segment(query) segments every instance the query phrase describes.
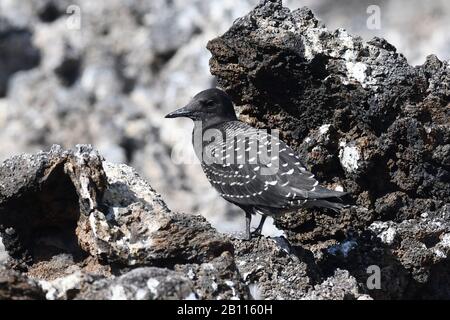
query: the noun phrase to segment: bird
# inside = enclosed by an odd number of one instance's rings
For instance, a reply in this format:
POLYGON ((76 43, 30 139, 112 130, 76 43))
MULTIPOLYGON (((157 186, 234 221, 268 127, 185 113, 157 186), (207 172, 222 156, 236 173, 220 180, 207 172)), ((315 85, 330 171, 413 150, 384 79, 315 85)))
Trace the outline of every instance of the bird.
POLYGON ((166 115, 165 118, 173 118, 184 117, 192 119, 194 123, 192 134, 192 141, 195 153, 199 159, 203 170, 210 183, 225 200, 239 207, 245 212, 246 226, 244 239, 249 240, 253 237, 261 235, 263 226, 267 216, 276 216, 289 212, 293 212, 302 208, 321 207, 330 209, 338 212, 346 206, 339 199, 347 193, 328 189, 319 185, 318 181, 302 162, 298 154, 276 135, 265 130, 257 129, 244 122, 238 120, 231 98, 222 90, 218 88, 210 88, 196 94, 187 105, 166 115), (251 219, 254 214, 261 214, 261 219, 259 225, 253 232, 250 231, 251 219))

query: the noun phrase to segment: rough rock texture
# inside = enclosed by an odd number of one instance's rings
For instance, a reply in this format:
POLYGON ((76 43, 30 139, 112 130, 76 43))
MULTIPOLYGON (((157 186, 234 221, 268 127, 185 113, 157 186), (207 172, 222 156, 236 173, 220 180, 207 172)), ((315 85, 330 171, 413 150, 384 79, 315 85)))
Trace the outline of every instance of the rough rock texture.
POLYGON ((308 9, 301 9, 291 12, 282 6, 280 1, 263 1, 250 14, 240 19, 222 36, 211 41, 208 46, 212 53, 211 70, 220 83, 238 104, 245 105, 240 118, 259 126, 280 129, 284 138, 297 148, 318 178, 332 186, 342 186, 353 195, 357 208, 333 218, 310 214, 295 223, 290 220, 281 225, 302 231, 300 241, 316 240, 320 237, 327 238, 346 231, 351 227, 366 226, 375 219, 398 221, 415 217, 428 210, 436 211, 450 200, 449 167, 450 134, 449 130, 449 86, 450 74, 448 64, 431 55, 423 66, 415 67, 409 66, 401 54, 396 53, 395 48, 380 38, 365 43, 341 30, 331 32, 319 23, 308 9), (335 221, 335 227, 323 230, 335 221))
POLYGON ((8 254, 6 263, 0 274, 0 297, 4 299, 20 298, 73 299, 263 299, 357 298, 363 295, 354 277, 347 273, 340 273, 330 280, 321 270, 312 252, 300 247, 293 247, 282 237, 270 239, 262 238, 245 241, 218 233, 200 216, 176 213, 169 210, 159 195, 131 167, 108 163, 88 145, 79 145, 73 150, 66 150, 54 145, 51 150, 33 155, 25 154, 8 159, 0 167, 0 232, 8 254), (341 281, 339 292, 331 293, 323 288, 322 281, 341 281))
MULTIPOLYGON (((192 159, 193 155, 188 133, 193 125, 187 120, 162 120, 163 115, 183 105, 197 92, 216 84, 208 69, 209 52, 204 48, 207 41, 226 31, 235 19, 247 13, 260 0, 126 0, 93 1, 89 0, 5 0, 0 3, 0 93, 0 141, 0 161, 23 152, 34 153, 57 143, 69 149, 79 143, 92 143, 108 161, 127 164, 133 167, 161 193, 169 207, 177 211, 200 213, 221 231, 237 231, 243 224, 241 213, 226 202, 211 189, 198 164, 171 161, 171 153, 182 155, 181 159, 192 159), (80 29, 72 28, 74 18, 65 12, 77 9, 81 19, 80 29)), ((449 1, 387 0, 380 2, 382 23, 380 30, 369 30, 366 25, 368 6, 374 4, 372 0, 287 0, 284 4, 292 9, 307 4, 320 17, 335 27, 346 27, 367 38, 376 35, 391 39, 411 63, 423 63, 426 54, 435 53, 442 59, 450 59, 450 35, 447 31, 450 17, 450 5, 449 1)))
POLYGON ((115 0, 104 2, 85 0, 63 1, 45 0, 1 1, 0 6, 0 133, 0 161, 23 152, 35 153, 56 143, 68 149, 79 143, 92 143, 108 161, 129 164, 149 180, 164 196, 171 208, 211 216, 214 211, 223 226, 224 213, 232 211, 231 206, 210 189, 207 179, 203 177, 201 167, 191 161, 179 163, 171 161, 172 149, 181 150, 189 160, 194 154, 186 140, 192 124, 187 121, 162 121, 163 116, 186 103, 194 93, 215 84, 208 68, 209 53, 205 47, 207 41, 227 29, 234 19, 248 11, 256 0, 240 1, 213 1, 193 0, 188 3, 184 0, 127 1, 115 0), (79 10, 81 24, 79 29, 69 28, 76 17, 65 14, 68 8, 79 10), (16 72, 33 67, 29 71, 16 72))
POLYGON ((80 145, 74 150, 63 151, 61 147, 55 146, 48 152, 41 152, 35 155, 21 155, 6 160, 0 167, 0 231, 8 256, 7 267, 21 271, 31 278, 39 279, 48 299, 64 299, 143 298, 155 299, 182 298, 225 299, 249 297, 247 287, 242 283, 233 258, 233 245, 229 238, 216 232, 203 217, 171 212, 157 193, 129 167, 103 162, 103 158, 89 146, 80 145), (129 270, 140 266, 153 266, 141 269, 129 270), (142 292, 147 283, 147 293, 142 292))
POLYGON ((312 258, 305 253, 301 251, 297 253, 283 238, 276 238, 274 239, 260 239, 250 243, 238 240, 234 241, 236 253, 236 261, 243 278, 250 287, 253 298, 258 299, 264 298, 269 299, 298 299, 303 297, 305 293, 310 290, 312 286, 318 279, 318 271, 312 258), (301 256, 300 260, 297 256, 301 256))
POLYGON ((42 152, 35 155, 23 155, 11 158, 2 163, 0 173, 0 229, 2 233, 3 243, 9 255, 18 267, 24 267, 28 264, 37 263, 46 260, 54 254, 60 252, 70 252, 75 260, 82 259, 84 252, 77 243, 76 230, 78 221, 84 221, 90 213, 94 214, 99 206, 99 201, 106 186, 105 175, 102 168, 102 158, 89 147, 79 146, 76 151, 65 152, 59 146, 55 146, 47 153, 42 152))
POLYGON ((0 98, 4 96, 7 90, 9 78, 17 71, 30 69, 38 65, 40 60, 40 52, 32 43, 32 35, 29 29, 25 28, 21 28, 13 25, 5 18, 0 15, 0 98))
POLYGON ((433 213, 424 213, 421 217, 400 222, 386 221, 376 221, 358 236, 335 247, 328 248, 327 253, 320 261, 321 268, 331 273, 337 267, 346 269, 361 283, 366 283, 368 276, 368 267, 374 265, 380 267, 381 285, 380 290, 367 290, 366 286, 362 287, 367 294, 374 298, 391 299, 405 298, 440 299, 448 299, 450 295, 449 287, 450 225, 450 209, 448 205, 433 213))
POLYGON ((441 244, 449 230, 445 218, 449 212, 450 194, 450 64, 430 55, 424 65, 414 67, 385 40, 378 38, 365 42, 341 29, 330 31, 320 24, 309 9, 304 8, 293 11, 283 7, 281 1, 263 1, 247 15, 237 20, 225 34, 209 42, 211 72, 217 76, 218 82, 240 107, 240 119, 261 128, 279 129, 282 137, 303 156, 304 161, 320 180, 331 188, 342 188, 351 194, 346 201, 355 204, 338 215, 318 210, 306 210, 277 219, 277 225, 286 230, 290 243, 306 246, 320 256, 326 248, 336 249, 339 241, 345 241, 341 246, 347 251, 356 246, 362 255, 377 255, 371 259, 366 256, 346 259, 342 268, 356 268, 355 273, 366 274, 367 262, 380 263, 385 260, 390 269, 397 268, 393 273, 385 273, 386 281, 396 287, 382 291, 374 296, 403 297, 429 295, 448 298, 449 275, 442 266, 449 263, 441 244), (400 236, 400 242, 385 244, 373 242, 373 238, 384 232, 400 236), (431 281, 441 276, 445 283, 440 290, 431 281), (400 271, 404 271, 405 278, 392 282, 400 271), (420 215, 427 215, 429 222, 424 222, 420 215), (409 232, 405 231, 406 218, 409 224, 409 232))
POLYGON ((197 299, 195 292, 194 284, 183 274, 171 270, 159 268, 147 267, 149 268, 137 268, 117 278, 97 281, 92 286, 88 286, 75 297, 78 299, 110 299, 121 300, 176 299, 180 300, 185 299, 197 299))
MULTIPOLYGON (((418 67, 409 66, 403 56, 384 40, 378 38, 366 43, 342 30, 331 32, 319 23, 308 9, 301 9, 291 12, 282 6, 280 1, 264 1, 248 15, 240 19, 222 36, 211 41, 208 46, 212 53, 211 70, 220 83, 239 105, 247 105, 240 115, 242 119, 256 125, 281 130, 283 137, 303 155, 305 162, 320 179, 332 186, 340 185, 353 194, 357 203, 369 211, 356 213, 361 222, 351 219, 353 226, 378 218, 399 220, 416 216, 424 211, 442 207, 450 198, 449 174, 450 146, 449 118, 450 74, 448 64, 431 55, 425 65, 418 67)), ((344 231, 347 213, 341 216, 339 230, 344 231)))
POLYGON ((79 145, 75 150, 64 150, 56 145, 48 152, 17 156, 7 160, 0 166, 0 232, 8 254, 6 268, 1 272, 0 297, 6 299, 26 298, 67 299, 354 299, 424 297, 428 298, 448 298, 448 256, 450 252, 450 213, 444 208, 436 215, 422 215, 419 220, 406 220, 402 222, 374 222, 355 240, 323 247, 291 245, 285 238, 258 238, 246 242, 217 233, 202 217, 170 212, 158 193, 129 166, 106 163, 99 154, 89 146, 79 145), (371 290, 366 286, 368 266, 376 264, 381 268, 381 290, 371 290))

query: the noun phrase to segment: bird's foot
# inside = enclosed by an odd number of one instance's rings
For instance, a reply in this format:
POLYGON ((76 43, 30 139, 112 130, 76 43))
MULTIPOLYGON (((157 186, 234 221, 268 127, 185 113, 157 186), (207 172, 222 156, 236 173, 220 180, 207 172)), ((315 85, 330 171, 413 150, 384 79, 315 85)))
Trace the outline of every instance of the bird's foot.
POLYGON ((242 240, 246 241, 250 241, 252 238, 252 233, 246 232, 244 236, 243 238, 242 236, 242 240))
POLYGON ((261 237, 262 235, 262 228, 257 228, 249 234, 251 235, 249 236, 254 237, 261 237))

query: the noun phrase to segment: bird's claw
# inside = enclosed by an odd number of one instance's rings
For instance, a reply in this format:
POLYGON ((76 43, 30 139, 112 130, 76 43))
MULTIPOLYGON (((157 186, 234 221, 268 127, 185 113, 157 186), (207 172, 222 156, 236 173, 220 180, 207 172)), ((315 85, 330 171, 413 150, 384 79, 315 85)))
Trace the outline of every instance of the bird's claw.
POLYGON ((258 228, 257 228, 249 234, 251 235, 249 236, 254 237, 258 237, 262 236, 262 230, 258 228))

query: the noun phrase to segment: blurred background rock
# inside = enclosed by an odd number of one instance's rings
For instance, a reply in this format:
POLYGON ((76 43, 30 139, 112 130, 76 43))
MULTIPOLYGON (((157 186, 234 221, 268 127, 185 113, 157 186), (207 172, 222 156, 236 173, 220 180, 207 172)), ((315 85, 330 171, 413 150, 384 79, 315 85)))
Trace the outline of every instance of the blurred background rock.
MULTIPOLYGON (((228 232, 244 228, 243 215, 224 200, 210 187, 198 164, 191 162, 194 158, 190 141, 192 122, 187 120, 164 120, 164 114, 183 105, 198 91, 215 85, 208 63, 210 55, 206 48, 207 41, 225 32, 235 19, 247 13, 259 1, 210 0, 93 1, 83 0, 36 0, 32 1, 0 0, 0 161, 14 154, 47 149, 55 142, 69 148, 78 143, 92 143, 109 161, 129 164, 138 170, 164 198, 172 210, 205 215, 219 231, 228 232), (80 12, 80 28, 72 23, 80 12), (76 15, 67 15, 67 8, 76 15)), ((374 36, 386 38, 414 65, 423 63, 428 54, 434 53, 442 60, 450 59, 450 36, 448 32, 450 17, 450 2, 445 0, 423 1, 390 0, 376 1, 288 0, 284 4, 292 9, 307 5, 330 29, 343 28, 368 40, 374 36), (366 26, 368 5, 380 6, 381 21, 380 30, 369 30, 366 26)))

